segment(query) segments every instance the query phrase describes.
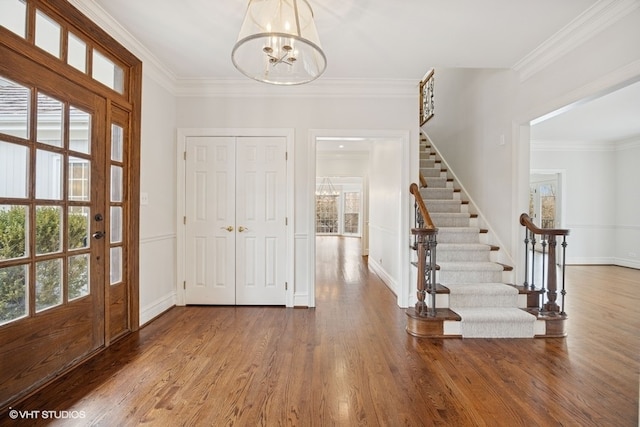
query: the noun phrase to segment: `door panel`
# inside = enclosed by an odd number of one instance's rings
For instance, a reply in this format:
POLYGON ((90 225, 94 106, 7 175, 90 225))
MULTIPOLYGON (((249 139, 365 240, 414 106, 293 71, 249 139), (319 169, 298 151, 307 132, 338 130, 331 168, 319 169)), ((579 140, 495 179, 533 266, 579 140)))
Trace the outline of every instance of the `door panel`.
POLYGON ((186 163, 186 183, 187 189, 186 212, 187 220, 187 262, 185 300, 187 304, 235 304, 235 209, 233 203, 235 196, 235 138, 223 137, 189 137, 186 143, 187 156, 186 163))
POLYGON ((286 221, 286 139, 278 137, 257 138, 239 137, 189 137, 186 142, 187 155, 186 164, 186 279, 185 302, 191 304, 285 305, 286 221))
POLYGON ((282 137, 238 137, 237 148, 238 153, 236 190, 238 195, 236 210, 237 237, 236 300, 239 305, 285 305, 285 297, 286 219, 286 139, 282 137))
MULTIPOLYGON (((104 241, 92 238, 93 233, 104 230, 104 223, 96 219, 98 214, 105 216, 104 174, 105 127, 102 118, 106 116, 106 100, 1 47, 0 77, 5 79, 0 90, 0 117, 0 139, 11 152, 25 154, 28 160, 27 174, 16 180, 8 176, 4 185, 20 187, 21 191, 6 190, 0 196, 0 215, 6 219, 17 212, 25 212, 21 224, 10 218, 5 228, 21 227, 23 252, 15 256, 0 253, 0 318, 7 314, 7 301, 23 308, 22 314, 0 320, 0 405, 27 393, 94 352, 105 344, 105 269, 108 262, 104 241), (24 107, 35 124, 28 132, 15 136, 10 130, 12 91, 8 80, 29 91, 29 102, 24 107), (23 287, 19 289, 13 287, 16 271, 23 273, 19 281, 23 287)), ((10 159, 0 152, 0 169, 4 169, 10 159)))

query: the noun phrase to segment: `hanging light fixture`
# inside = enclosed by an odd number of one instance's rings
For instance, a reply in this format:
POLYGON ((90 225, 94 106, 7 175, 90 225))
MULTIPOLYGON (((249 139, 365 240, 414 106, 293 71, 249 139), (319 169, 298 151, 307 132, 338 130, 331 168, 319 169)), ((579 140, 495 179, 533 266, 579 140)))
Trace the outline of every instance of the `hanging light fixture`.
POLYGON ((340 193, 334 186, 328 176, 323 178, 319 187, 318 185, 316 191, 316 196, 337 197, 340 193))
POLYGON ((293 85, 307 83, 317 79, 326 69, 326 58, 321 48, 311 7, 306 0, 249 0, 248 9, 237 40, 232 52, 232 60, 235 67, 248 77, 259 81, 279 85, 293 85))

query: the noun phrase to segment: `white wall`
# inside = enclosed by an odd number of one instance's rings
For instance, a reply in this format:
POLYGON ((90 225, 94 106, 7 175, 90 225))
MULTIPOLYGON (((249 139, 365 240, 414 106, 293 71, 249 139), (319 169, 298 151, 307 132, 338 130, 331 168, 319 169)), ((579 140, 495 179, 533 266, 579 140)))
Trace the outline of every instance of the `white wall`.
MULTIPOLYGON (((321 135, 323 129, 334 132, 345 130, 343 137, 358 130, 376 131, 395 130, 409 133, 412 144, 417 147, 418 140, 416 107, 417 96, 384 97, 354 96, 284 96, 281 91, 276 96, 247 97, 179 97, 177 105, 177 127, 182 128, 295 128, 295 151, 294 155, 295 173, 295 295, 309 295, 312 290, 312 262, 311 258, 314 228, 312 210, 314 193, 310 189, 310 182, 315 186, 315 141, 310 141, 310 132, 321 135)), ((399 228, 396 218, 381 218, 378 224, 386 229, 393 229, 398 242, 408 232, 399 228)), ((397 284, 402 280, 399 263, 394 265, 384 264, 385 271, 397 284)), ((398 183, 396 189, 409 205, 408 192, 409 183, 398 183)), ((394 202, 398 206, 398 197, 395 193, 394 202)), ((275 88, 287 90, 292 88, 275 88)))
POLYGON ((373 145, 370 160, 369 226, 369 264, 384 280, 387 285, 398 295, 401 291, 400 281, 402 277, 401 269, 409 267, 409 258, 400 259, 401 245, 406 245, 405 237, 409 235, 409 229, 401 230, 401 212, 400 207, 402 203, 410 203, 402 198, 401 191, 410 184, 403 185, 399 169, 389 166, 402 163, 401 151, 397 149, 398 141, 376 141, 373 145))
POLYGON ((140 324, 144 324, 176 303, 176 207, 176 164, 175 160, 176 110, 176 98, 146 74, 143 75, 140 184, 141 195, 148 195, 148 204, 140 205, 140 324))
POLYGON ((640 179, 640 138, 634 140, 616 144, 615 159, 616 189, 616 210, 615 214, 616 234, 614 253, 616 264, 629 267, 640 268, 640 190, 638 186, 640 179))
POLYGON ((565 222, 561 227, 570 229, 567 250, 567 262, 571 264, 614 264, 614 257, 616 234, 616 212, 618 208, 616 193, 617 179, 615 146, 611 143, 573 143, 549 142, 539 143, 532 140, 531 151, 531 168, 539 172, 543 170, 562 170, 565 178, 563 192, 565 211, 565 222))

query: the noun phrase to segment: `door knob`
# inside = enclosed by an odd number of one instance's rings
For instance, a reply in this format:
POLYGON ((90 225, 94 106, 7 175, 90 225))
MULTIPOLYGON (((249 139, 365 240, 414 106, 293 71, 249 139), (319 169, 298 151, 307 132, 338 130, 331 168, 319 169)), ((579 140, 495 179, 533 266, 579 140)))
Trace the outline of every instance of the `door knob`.
POLYGON ((96 240, 102 239, 105 235, 106 234, 102 231, 98 231, 92 234, 93 238, 98 239, 96 240))
POLYGON ((229 232, 232 232, 234 230, 233 226, 229 226, 225 227, 220 227, 220 228, 225 230, 229 232))
POLYGON ((249 231, 249 229, 242 226, 241 225, 238 229, 239 232, 249 231))

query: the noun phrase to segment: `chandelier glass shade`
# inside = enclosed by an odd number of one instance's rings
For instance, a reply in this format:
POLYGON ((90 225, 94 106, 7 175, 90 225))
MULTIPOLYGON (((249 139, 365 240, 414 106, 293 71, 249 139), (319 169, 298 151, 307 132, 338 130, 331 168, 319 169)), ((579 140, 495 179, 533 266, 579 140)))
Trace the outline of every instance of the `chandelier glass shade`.
POLYGON ((236 43, 232 52, 232 60, 235 67, 249 78, 259 81, 279 85, 293 85, 307 83, 316 79, 326 70, 326 58, 320 44, 311 7, 306 0, 249 0, 248 8, 236 43))

